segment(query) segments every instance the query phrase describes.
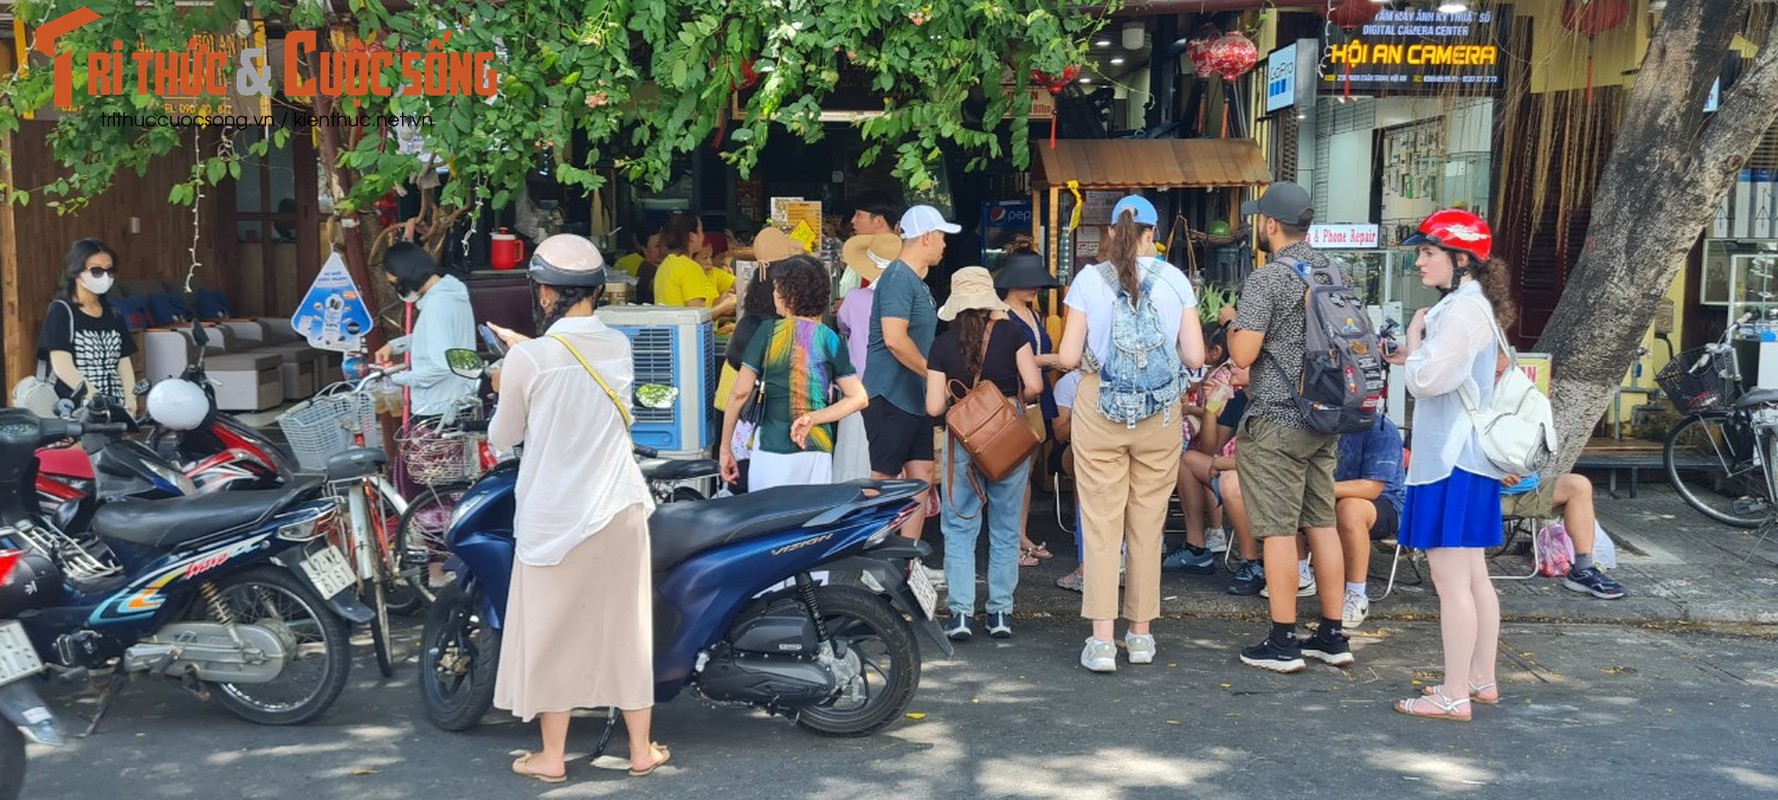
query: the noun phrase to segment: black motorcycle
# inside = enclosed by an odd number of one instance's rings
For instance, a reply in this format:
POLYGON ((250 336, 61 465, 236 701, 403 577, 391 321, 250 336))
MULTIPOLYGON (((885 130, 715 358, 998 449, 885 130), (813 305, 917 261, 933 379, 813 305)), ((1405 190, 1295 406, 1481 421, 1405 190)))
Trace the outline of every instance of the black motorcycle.
POLYGON ((26 765, 25 740, 52 746, 64 744, 65 739, 58 722, 34 690, 30 679, 42 671, 45 666, 38 658, 22 625, 12 618, 40 588, 36 575, 46 562, 41 557, 20 551, 0 551, 0 800, 13 800, 19 796, 26 765))

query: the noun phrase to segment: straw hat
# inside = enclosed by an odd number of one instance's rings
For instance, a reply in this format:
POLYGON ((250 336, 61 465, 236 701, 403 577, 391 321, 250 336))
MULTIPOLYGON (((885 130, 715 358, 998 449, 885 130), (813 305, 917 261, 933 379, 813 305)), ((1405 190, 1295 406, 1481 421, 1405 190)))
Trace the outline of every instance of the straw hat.
POLYGON ((1010 307, 998 297, 992 276, 984 267, 970 266, 958 270, 952 275, 951 293, 945 305, 937 311, 938 319, 948 322, 953 321, 961 311, 978 309, 990 310, 998 318, 1004 317, 1010 307))
POLYGON ((768 265, 796 255, 808 254, 808 250, 802 244, 777 228, 767 227, 759 232, 753 243, 754 260, 759 264, 768 265))
POLYGON ((1050 274, 1044 263, 1043 257, 1035 253, 1022 252, 1006 255, 995 282, 996 288, 1003 290, 1032 289, 1043 289, 1060 287, 1060 283, 1050 274))
POLYGON ((845 242, 842 251, 842 261, 865 280, 873 282, 879 279, 886 266, 900 255, 902 239, 894 234, 867 234, 852 237, 845 242))

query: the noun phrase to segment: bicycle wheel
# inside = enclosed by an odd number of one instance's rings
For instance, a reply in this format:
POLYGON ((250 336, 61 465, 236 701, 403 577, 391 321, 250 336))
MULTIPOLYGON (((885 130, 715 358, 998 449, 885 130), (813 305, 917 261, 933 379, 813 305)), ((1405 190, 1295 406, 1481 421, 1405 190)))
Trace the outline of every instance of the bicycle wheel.
POLYGON ((1767 518, 1772 506, 1766 475, 1756 451, 1756 436, 1744 420, 1728 415, 1690 416, 1672 431, 1664 447, 1664 467, 1674 488, 1688 504, 1708 517, 1728 525, 1746 528, 1756 527, 1767 518))
POLYGON ((390 616, 391 610, 387 604, 383 581, 377 580, 372 582, 371 595, 371 606, 375 615, 370 624, 373 647, 379 670, 385 679, 394 676, 394 661, 392 650, 390 628, 390 616))
POLYGON ((402 516, 396 529, 395 552, 400 554, 401 573, 408 584, 429 604, 435 600, 437 591, 434 587, 444 582, 443 565, 450 555, 445 539, 450 517, 462 495, 469 487, 468 483, 429 487, 416 497, 402 516))
POLYGON ((375 502, 373 507, 377 509, 373 521, 380 524, 380 529, 373 532, 377 540, 374 560, 377 564, 385 603, 391 613, 411 615, 420 611, 431 602, 432 596, 422 582, 416 583, 404 568, 400 543, 400 524, 406 510, 398 499, 385 494, 393 488, 378 484, 372 491, 375 502))

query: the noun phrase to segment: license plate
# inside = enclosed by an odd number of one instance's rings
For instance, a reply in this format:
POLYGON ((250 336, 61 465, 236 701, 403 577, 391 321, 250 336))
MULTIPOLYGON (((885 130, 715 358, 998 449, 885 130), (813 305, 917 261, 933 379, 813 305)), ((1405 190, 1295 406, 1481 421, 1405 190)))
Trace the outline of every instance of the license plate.
POLYGON ((913 562, 909 574, 908 582, 928 619, 933 619, 937 600, 937 591, 926 574, 924 568, 917 562, 913 562))
POLYGON ((42 670, 43 666, 36 653, 22 625, 15 621, 0 622, 0 685, 4 685, 32 675, 42 670))
POLYGON ((306 575, 316 587, 323 598, 329 598, 355 585, 356 579, 346 559, 337 547, 329 545, 307 556, 301 565, 306 575))

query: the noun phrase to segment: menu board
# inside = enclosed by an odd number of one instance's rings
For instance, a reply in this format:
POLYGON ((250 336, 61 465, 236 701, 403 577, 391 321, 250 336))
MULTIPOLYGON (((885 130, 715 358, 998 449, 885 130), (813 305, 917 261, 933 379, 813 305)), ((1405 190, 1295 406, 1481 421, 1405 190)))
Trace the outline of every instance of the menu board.
POLYGON ((1375 19, 1342 38, 1327 39, 1323 46, 1324 63, 1319 92, 1330 95, 1495 95, 1503 92, 1507 55, 1502 45, 1509 39, 1511 18, 1510 8, 1499 8, 1452 13, 1410 8, 1380 10, 1375 19))

